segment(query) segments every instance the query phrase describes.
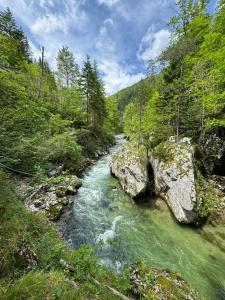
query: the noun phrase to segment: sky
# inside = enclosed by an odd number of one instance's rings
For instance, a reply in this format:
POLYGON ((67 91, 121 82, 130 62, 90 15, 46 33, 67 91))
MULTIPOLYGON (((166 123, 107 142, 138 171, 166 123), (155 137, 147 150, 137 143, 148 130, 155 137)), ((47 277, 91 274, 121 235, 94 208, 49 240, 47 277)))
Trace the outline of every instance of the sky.
MULTIPOLYGON (((170 18, 176 14, 177 9, 176 4, 176 0, 0 0, 0 10, 9 7, 13 13, 18 24, 21 25, 27 36, 32 49, 33 55, 37 59, 40 55, 40 47, 44 45, 46 52, 46 58, 54 70, 56 67, 56 58, 58 49, 66 44, 73 52, 77 62, 81 66, 87 54, 89 54, 93 60, 97 61, 99 69, 104 81, 107 94, 112 94, 122 89, 135 83, 146 76, 146 70, 148 61, 157 57, 168 44, 170 34, 169 29, 166 24, 170 18)), ((216 5, 216 0, 212 0, 208 10, 213 11, 216 5)))

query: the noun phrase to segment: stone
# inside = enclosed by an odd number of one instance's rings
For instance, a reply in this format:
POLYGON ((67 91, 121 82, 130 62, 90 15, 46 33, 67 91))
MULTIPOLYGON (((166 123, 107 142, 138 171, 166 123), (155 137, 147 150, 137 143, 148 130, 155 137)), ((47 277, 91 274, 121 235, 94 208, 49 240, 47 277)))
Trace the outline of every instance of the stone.
POLYGON ((31 271, 35 269, 38 265, 38 261, 37 254, 32 250, 31 250, 27 241, 28 240, 23 239, 19 241, 16 247, 14 255, 14 263, 19 266, 22 267, 22 266, 26 268, 28 270, 26 271, 31 271))
POLYGON ((140 151, 139 153, 134 147, 125 145, 121 147, 113 154, 110 162, 110 166, 111 174, 118 178, 122 187, 131 197, 135 198, 140 196, 146 193, 148 189, 149 185, 149 180, 147 166, 147 159, 145 155, 140 151))
POLYGON ((194 166, 193 158, 194 152, 190 139, 185 138, 178 143, 172 142, 172 138, 170 141, 173 145, 172 146, 174 149, 173 155, 174 159, 170 162, 164 162, 159 158, 155 158, 151 154, 149 160, 153 170, 154 175, 154 179, 155 193, 160 196, 165 200, 172 211, 176 219, 180 223, 191 223, 195 221, 197 214, 195 211, 196 197, 194 166))
POLYGON ((43 202, 38 199, 34 201, 33 204, 36 208, 40 208, 43 204, 43 202))
POLYGON ((162 270, 154 268, 150 268, 142 262, 138 262, 131 266, 129 270, 130 280, 130 294, 136 299, 162 299, 160 300, 169 299, 186 299, 199 300, 201 299, 197 292, 191 288, 191 286, 178 274, 172 271, 168 270, 162 270))
POLYGON ((64 197, 67 191, 67 187, 66 187, 62 185, 61 185, 57 187, 56 192, 57 197, 61 197, 60 198, 64 197))
POLYGON ((55 221, 58 220, 62 213, 63 207, 63 205, 61 204, 57 204, 53 205, 50 205, 46 211, 47 213, 47 215, 51 221, 55 221))
POLYGON ((186 138, 182 139, 179 143, 175 143, 175 138, 171 137, 169 142, 172 150, 172 154, 173 158, 171 162, 166 162, 161 159, 150 154, 148 159, 145 151, 138 149, 134 150, 132 145, 127 143, 118 149, 114 154, 110 162, 110 168, 112 175, 118 178, 123 188, 131 197, 135 198, 153 190, 155 194, 159 196, 166 201, 178 223, 194 223, 197 217, 197 214, 195 210, 196 200, 196 194, 193 157, 194 151, 190 139, 186 138))
POLYGON ((70 185, 70 186, 67 187, 66 194, 68 194, 72 195, 76 194, 77 191, 75 187, 74 189, 74 187, 70 185))
POLYGON ((76 175, 69 175, 65 177, 65 184, 66 182, 67 186, 71 186, 75 189, 79 188, 80 186, 81 188, 82 182, 76 175))
POLYGON ((61 174, 64 168, 64 167, 65 166, 61 165, 56 167, 55 168, 48 172, 47 176, 48 174, 48 177, 52 178, 50 177, 55 177, 61 174))

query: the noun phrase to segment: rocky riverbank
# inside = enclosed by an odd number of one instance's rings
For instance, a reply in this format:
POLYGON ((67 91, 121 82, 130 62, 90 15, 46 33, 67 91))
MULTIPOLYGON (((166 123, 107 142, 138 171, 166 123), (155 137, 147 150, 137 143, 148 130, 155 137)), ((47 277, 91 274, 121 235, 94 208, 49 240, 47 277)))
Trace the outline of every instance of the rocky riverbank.
POLYGON ((44 212, 51 221, 55 221, 60 218, 60 217, 64 211, 65 207, 73 202, 74 195, 77 193, 78 188, 82 185, 82 181, 75 175, 67 175, 63 174, 61 175, 55 176, 45 180, 45 183, 33 184, 31 180, 17 179, 17 189, 25 204, 28 209, 33 212, 44 212))
MULTIPOLYGON (((64 165, 60 165, 49 171, 45 176, 33 178, 28 177, 24 178, 14 176, 14 180, 16 184, 18 193, 24 202, 25 206, 32 212, 41 212, 45 214, 52 221, 57 221, 62 215, 65 211, 68 206, 73 203, 74 199, 74 195, 76 194, 78 189, 82 186, 82 179, 78 178, 75 174, 70 174, 69 170, 64 170, 64 165)), ((107 150, 99 150, 94 153, 94 157, 91 159, 86 159, 85 163, 84 163, 82 168, 79 172, 80 176, 85 169, 94 164, 98 161, 98 159, 107 154, 107 150)))
POLYGON ((139 197, 145 193, 154 193, 165 200, 172 212, 176 220, 180 223, 190 224, 191 223, 198 223, 201 218, 205 218, 218 212, 223 210, 223 201, 219 201, 224 199, 224 192, 214 184, 208 184, 207 180, 202 178, 198 181, 195 172, 194 149, 189 138, 184 138, 177 143, 172 136, 160 149, 147 153, 144 147, 137 147, 137 145, 127 143, 118 149, 112 157, 110 164, 111 174, 118 178, 123 188, 131 197, 135 198, 139 197), (163 151, 164 157, 161 155, 163 151))

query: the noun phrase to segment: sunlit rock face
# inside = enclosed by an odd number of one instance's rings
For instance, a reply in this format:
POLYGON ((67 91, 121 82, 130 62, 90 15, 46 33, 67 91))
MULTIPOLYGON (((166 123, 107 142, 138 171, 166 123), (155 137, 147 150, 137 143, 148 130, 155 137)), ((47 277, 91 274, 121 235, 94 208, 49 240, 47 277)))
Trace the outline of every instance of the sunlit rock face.
POLYGON ((111 159, 110 164, 110 168, 112 175, 118 178, 124 191, 126 191, 131 197, 136 198, 146 193, 149 187, 149 180, 147 164, 148 164, 147 157, 142 149, 140 151, 129 144, 126 144, 118 149, 114 154, 111 159))
POLYGON ((194 222, 197 216, 195 211, 196 195, 194 171, 193 156, 194 151, 189 138, 184 138, 177 144, 174 139, 170 138, 169 144, 171 149, 172 158, 168 161, 163 160, 159 157, 151 155, 147 156, 146 152, 142 149, 135 149, 129 143, 119 148, 115 154, 112 157, 110 164, 111 173, 119 180, 123 188, 128 194, 134 198, 138 197, 148 192, 153 192, 163 198, 167 203, 176 219, 180 223, 190 223, 194 222), (153 184, 151 184, 151 180, 153 180, 153 184))
POLYGON ((197 216, 195 211, 196 197, 195 181, 194 170, 193 157, 194 151, 189 138, 182 139, 179 143, 175 143, 175 142, 171 137, 170 142, 172 146, 172 157, 171 161, 167 162, 162 161, 160 158, 154 158, 151 154, 149 159, 153 169, 154 173, 155 192, 162 197, 166 201, 173 213, 177 221, 181 223, 193 223, 197 216))

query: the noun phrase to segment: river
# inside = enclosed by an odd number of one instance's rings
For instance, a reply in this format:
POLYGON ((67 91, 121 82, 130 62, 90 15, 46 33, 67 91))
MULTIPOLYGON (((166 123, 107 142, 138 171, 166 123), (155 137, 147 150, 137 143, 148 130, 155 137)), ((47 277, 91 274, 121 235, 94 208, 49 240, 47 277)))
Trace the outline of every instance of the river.
POLYGON ((137 204, 122 190, 117 180, 110 175, 109 164, 110 156, 123 141, 122 137, 117 136, 117 145, 110 149, 110 154, 101 158, 96 165, 91 166, 85 173, 83 179, 83 185, 79 190, 75 198, 74 204, 71 212, 67 214, 63 224, 64 239, 76 248, 83 244, 88 244, 92 245, 102 264, 116 271, 120 271, 125 266, 135 261, 143 260, 151 266, 162 268, 168 268, 178 272, 192 284, 206 300, 216 300, 225 299, 225 253, 204 238, 200 229, 192 228, 185 226, 181 226, 176 223, 170 213, 165 203, 161 199, 148 198, 144 204, 137 204))

